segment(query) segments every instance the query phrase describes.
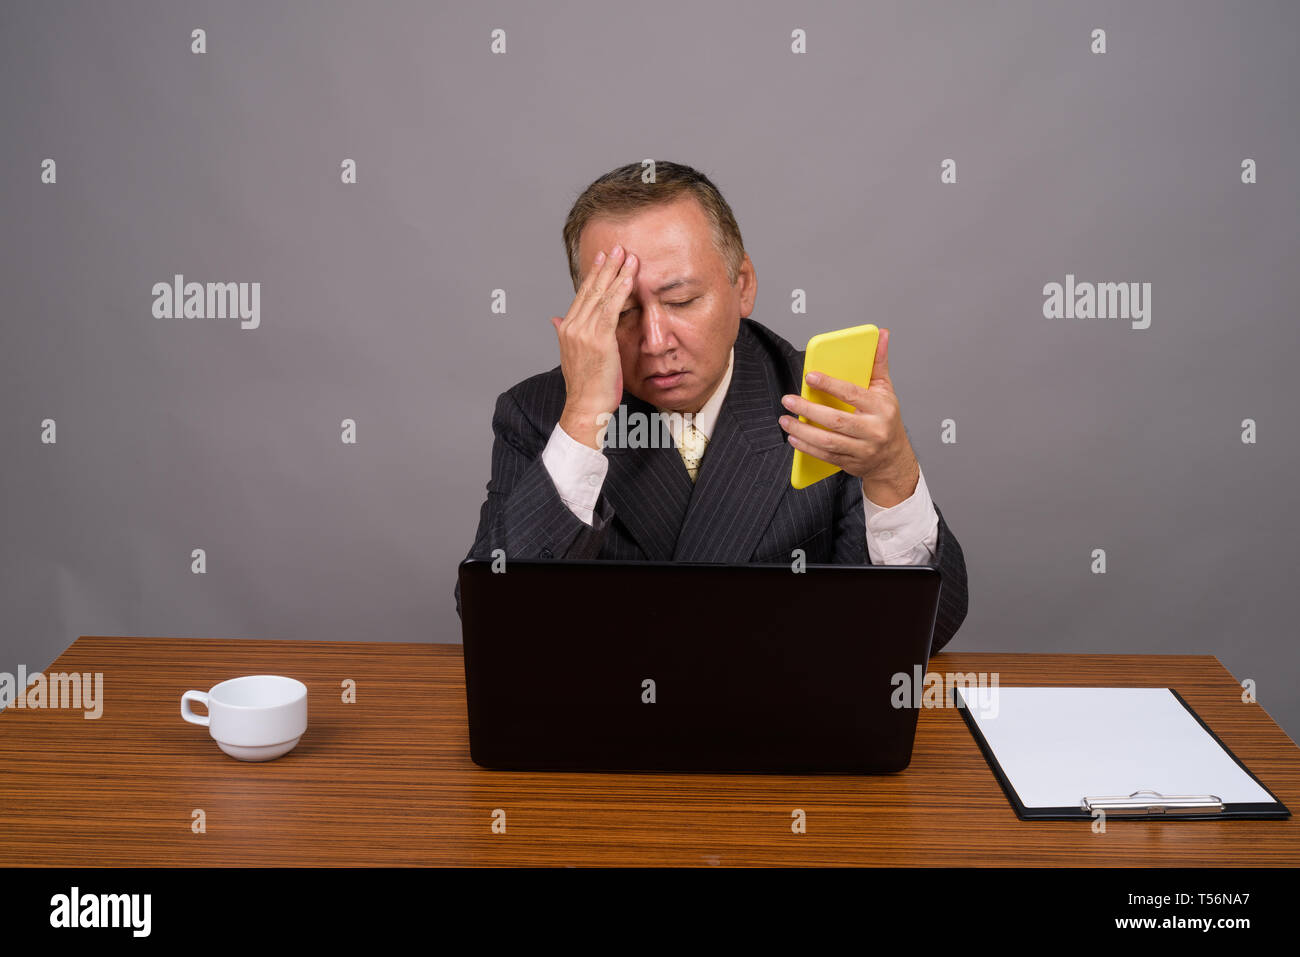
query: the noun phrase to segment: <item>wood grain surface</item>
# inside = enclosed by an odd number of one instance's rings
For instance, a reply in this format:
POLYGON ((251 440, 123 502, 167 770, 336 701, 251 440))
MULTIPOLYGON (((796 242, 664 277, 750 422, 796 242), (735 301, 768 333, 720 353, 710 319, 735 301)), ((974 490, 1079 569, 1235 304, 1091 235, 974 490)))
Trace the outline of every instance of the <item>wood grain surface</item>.
MULTIPOLYGON (((912 765, 903 773, 878 776, 814 776, 522 773, 481 770, 469 760, 462 658, 460 645, 146 638, 82 637, 45 671, 104 673, 103 717, 87 721, 80 710, 7 708, 0 716, 0 866, 737 865, 1239 866, 1300 864, 1300 821, 1109 822, 1105 834, 1094 834, 1089 822, 1019 822, 963 721, 951 708, 921 711, 912 765), (235 676, 258 673, 290 674, 309 686, 309 728, 295 751, 270 763, 244 763, 222 754, 206 730, 179 718, 180 695, 235 676), (807 833, 791 833, 791 812, 806 811, 807 833), (356 703, 342 702, 342 682, 356 681, 356 703), (505 811, 506 833, 492 833, 493 810, 505 811), (190 829, 195 808, 206 814, 206 833, 190 829)), ((1155 686, 1176 688, 1226 743, 1294 813, 1300 810, 1300 751, 1259 704, 1243 704, 1239 686, 1213 656, 1040 655, 945 653, 931 660, 930 671, 999 673, 1001 685, 1155 686)))

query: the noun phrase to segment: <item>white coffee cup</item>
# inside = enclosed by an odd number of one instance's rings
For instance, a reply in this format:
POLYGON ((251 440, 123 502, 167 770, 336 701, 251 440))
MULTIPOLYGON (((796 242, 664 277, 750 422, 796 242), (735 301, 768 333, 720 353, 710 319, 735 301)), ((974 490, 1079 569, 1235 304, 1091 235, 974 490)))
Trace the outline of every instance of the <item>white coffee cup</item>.
POLYGON ((181 716, 188 722, 208 727, 211 736, 226 754, 244 761, 267 761, 286 754, 296 746, 307 727, 307 686, 296 679, 274 675, 253 675, 229 679, 214 686, 206 693, 195 690, 186 691, 181 698, 181 716), (205 716, 192 711, 192 702, 204 703, 209 711, 205 716))

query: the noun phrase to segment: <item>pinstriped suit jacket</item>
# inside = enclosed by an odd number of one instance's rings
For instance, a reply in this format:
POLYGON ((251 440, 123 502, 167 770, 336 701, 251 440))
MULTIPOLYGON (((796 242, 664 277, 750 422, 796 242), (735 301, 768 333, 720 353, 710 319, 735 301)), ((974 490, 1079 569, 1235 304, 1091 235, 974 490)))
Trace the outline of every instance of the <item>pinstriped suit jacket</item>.
MULTIPOLYGON (((754 320, 742 317, 735 345, 733 375, 694 485, 671 441, 661 448, 605 448, 609 466, 590 527, 576 516, 560 498, 540 456, 563 411, 567 391, 560 366, 524 380, 500 396, 495 407, 491 477, 470 557, 486 559, 499 547, 510 558, 568 558, 661 561, 790 563, 793 548, 805 549, 807 563, 868 564, 861 480, 841 472, 800 491, 789 483, 793 451, 780 424, 782 394, 799 394, 804 354, 754 320)), ((939 525, 935 563, 943 580, 931 654, 937 652, 951 639, 967 613, 967 578, 962 550, 936 503, 939 525)), ((651 405, 625 391, 627 414, 655 412, 651 405)), ((460 614, 459 582, 454 593, 460 614)))

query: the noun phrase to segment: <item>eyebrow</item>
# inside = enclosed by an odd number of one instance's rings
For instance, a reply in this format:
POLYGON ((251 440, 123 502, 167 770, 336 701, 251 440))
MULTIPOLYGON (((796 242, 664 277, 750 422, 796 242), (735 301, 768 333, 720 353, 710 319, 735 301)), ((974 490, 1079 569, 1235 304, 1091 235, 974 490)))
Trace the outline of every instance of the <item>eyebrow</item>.
POLYGON ((655 295, 658 295, 678 287, 689 285, 697 285, 700 281, 694 277, 683 277, 676 278, 662 285, 653 291, 655 295))

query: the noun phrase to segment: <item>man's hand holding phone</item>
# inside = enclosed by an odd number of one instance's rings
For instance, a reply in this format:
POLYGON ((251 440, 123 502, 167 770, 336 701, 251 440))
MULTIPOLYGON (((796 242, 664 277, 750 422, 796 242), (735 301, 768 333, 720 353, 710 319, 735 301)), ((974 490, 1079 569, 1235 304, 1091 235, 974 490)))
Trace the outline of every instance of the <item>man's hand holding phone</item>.
POLYGON ((848 474, 861 478, 864 493, 871 502, 889 508, 913 495, 919 480, 919 465, 902 422, 899 402, 890 377, 888 362, 889 329, 883 328, 879 337, 869 385, 865 387, 813 371, 808 374, 809 385, 852 406, 852 411, 843 411, 790 394, 784 396, 781 403, 795 415, 779 417, 781 426, 787 431, 790 444, 799 451, 842 468, 848 474), (810 422, 800 422, 796 416, 805 416, 810 422))

